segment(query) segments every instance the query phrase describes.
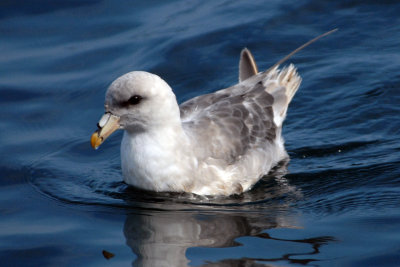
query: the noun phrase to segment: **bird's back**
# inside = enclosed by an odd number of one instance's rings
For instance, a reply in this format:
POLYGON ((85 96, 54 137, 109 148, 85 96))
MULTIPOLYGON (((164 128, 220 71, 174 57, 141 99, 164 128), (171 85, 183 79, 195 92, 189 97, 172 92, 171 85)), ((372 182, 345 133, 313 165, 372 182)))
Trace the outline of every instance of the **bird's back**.
POLYGON ((181 104, 181 118, 184 129, 194 140, 207 145, 198 147, 197 155, 204 158, 211 157, 225 160, 227 164, 233 164, 242 157, 251 149, 262 149, 274 143, 280 136, 280 131, 289 103, 300 84, 301 80, 294 67, 291 66, 280 71, 275 69, 267 73, 260 73, 234 86, 210 94, 199 96, 181 104))

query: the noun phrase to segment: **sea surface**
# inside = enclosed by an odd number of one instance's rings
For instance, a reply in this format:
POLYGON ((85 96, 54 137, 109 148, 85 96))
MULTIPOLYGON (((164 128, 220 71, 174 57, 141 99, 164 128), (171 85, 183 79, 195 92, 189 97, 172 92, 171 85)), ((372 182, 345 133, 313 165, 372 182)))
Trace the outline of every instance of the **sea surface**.
POLYGON ((0 7, 0 266, 400 266, 400 1, 321 1, 317 0, 223 1, 184 1, 60 0, 16 1, 2 0, 0 7), (134 70, 143 70, 159 74, 174 90, 179 102, 237 83, 239 53, 244 46, 252 51, 261 70, 266 69, 294 49, 311 39, 335 27, 339 30, 306 48, 288 61, 296 65, 303 81, 289 109, 283 132, 290 159, 261 180, 252 190, 241 195, 221 198, 202 197, 188 194, 152 193, 129 187, 122 182, 120 159, 121 132, 115 133, 96 151, 91 148, 89 140, 103 111, 104 94, 110 83, 122 74, 134 70))

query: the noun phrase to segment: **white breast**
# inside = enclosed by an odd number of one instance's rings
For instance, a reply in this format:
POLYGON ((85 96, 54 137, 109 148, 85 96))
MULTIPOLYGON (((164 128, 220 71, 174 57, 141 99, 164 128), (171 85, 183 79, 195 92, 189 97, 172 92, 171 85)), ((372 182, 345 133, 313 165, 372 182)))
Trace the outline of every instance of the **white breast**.
POLYGON ((193 181, 190 174, 195 167, 189 159, 189 155, 183 152, 188 150, 175 149, 176 144, 172 140, 181 140, 180 145, 184 142, 184 137, 180 138, 175 137, 176 133, 172 129, 171 131, 153 132, 148 132, 139 134, 131 135, 125 131, 121 146, 121 162, 124 179, 126 183, 142 188, 155 191, 187 191, 193 181))

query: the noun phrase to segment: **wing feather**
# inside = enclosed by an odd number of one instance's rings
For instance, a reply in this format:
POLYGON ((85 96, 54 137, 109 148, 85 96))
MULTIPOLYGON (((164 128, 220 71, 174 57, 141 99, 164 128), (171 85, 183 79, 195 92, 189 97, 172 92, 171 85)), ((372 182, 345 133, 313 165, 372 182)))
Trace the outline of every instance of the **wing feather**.
POLYGON ((223 90, 216 93, 193 99, 181 105, 181 113, 183 110, 183 125, 188 135, 200 143, 209 145, 201 147, 196 146, 196 154, 200 157, 210 157, 221 160, 225 160, 226 164, 233 164, 244 155, 248 150, 264 146, 275 139, 276 133, 276 127, 272 107, 274 100, 271 94, 269 94, 262 83, 257 83, 245 93, 240 95, 230 94, 223 90), (191 110, 191 114, 187 113, 191 110))

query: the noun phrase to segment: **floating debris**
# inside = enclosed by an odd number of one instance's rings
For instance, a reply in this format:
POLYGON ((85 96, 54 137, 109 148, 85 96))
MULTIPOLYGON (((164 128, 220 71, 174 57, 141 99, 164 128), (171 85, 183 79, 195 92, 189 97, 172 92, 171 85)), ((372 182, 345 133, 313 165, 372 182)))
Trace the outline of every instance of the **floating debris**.
POLYGON ((114 257, 116 255, 112 253, 105 250, 103 250, 102 253, 105 259, 109 260, 110 259, 114 257))

